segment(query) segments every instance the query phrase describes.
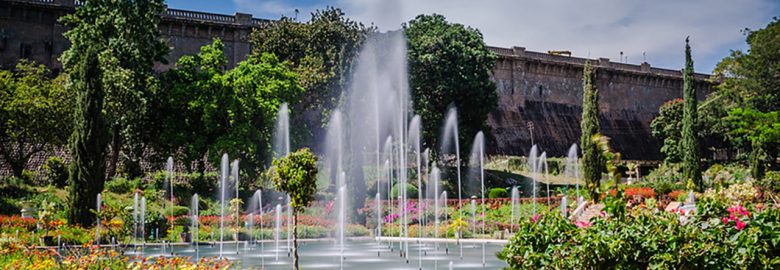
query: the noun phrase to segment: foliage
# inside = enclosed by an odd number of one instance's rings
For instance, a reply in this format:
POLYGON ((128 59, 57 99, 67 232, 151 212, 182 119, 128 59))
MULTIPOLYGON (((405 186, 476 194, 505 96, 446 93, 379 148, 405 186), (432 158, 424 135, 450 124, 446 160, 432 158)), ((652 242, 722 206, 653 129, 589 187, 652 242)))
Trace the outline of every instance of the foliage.
MULTIPOLYGON (((76 94, 77 98, 73 130, 69 144, 70 152, 73 158, 69 171, 69 210, 68 219, 70 223, 86 227, 92 224, 94 215, 91 210, 95 207, 97 194, 103 189, 105 169, 105 150, 107 142, 106 124, 102 112, 104 101, 104 89, 100 81, 101 73, 98 63, 98 54, 94 48, 89 48, 88 56, 80 59, 79 63, 68 63, 72 66, 69 76, 69 85, 76 94)), ((75 50, 75 43, 71 50, 75 50)))
POLYGON ((418 196, 418 188, 415 186, 411 184, 407 183, 397 183, 392 186, 390 196, 394 199, 395 199, 402 195, 400 194, 401 188, 400 186, 403 185, 406 189, 406 194, 407 198, 417 198, 418 196))
POLYGON ((597 146, 593 141, 592 137, 600 132, 599 115, 599 95, 598 90, 594 83, 596 72, 589 62, 586 62, 583 73, 583 102, 582 106, 583 110, 582 116, 580 145, 582 153, 583 177, 586 183, 590 196, 594 201, 598 200, 601 175, 604 170, 604 161, 597 146))
POLYGON ((687 181, 693 181, 697 190, 705 190, 702 181, 702 176, 700 160, 700 149, 697 128, 698 116, 697 112, 698 104, 696 93, 694 78, 693 64, 690 47, 686 37, 685 56, 685 68, 683 71, 683 96, 684 104, 683 108, 681 153, 683 153, 682 158, 683 179, 687 181))
POLYGON ((491 188, 489 191, 489 198, 505 198, 509 197, 510 194, 509 193, 505 188, 491 188))
POLYGON ((64 187, 67 183, 68 175, 68 166, 62 158, 56 156, 48 158, 42 168, 45 178, 47 183, 56 187, 60 188, 64 187))
POLYGON ((180 57, 175 68, 162 75, 162 87, 158 102, 160 138, 157 145, 162 152, 175 156, 186 164, 195 164, 201 175, 205 173, 206 165, 202 164, 204 152, 209 154, 208 160, 219 162, 221 153, 226 153, 241 160, 241 171, 251 177, 256 176, 268 161, 275 117, 279 108, 283 102, 295 103, 304 90, 296 83, 297 75, 271 54, 264 54, 239 63, 233 70, 226 70, 227 60, 224 51, 224 43, 217 38, 212 44, 202 47, 199 54, 180 57))
POLYGON ((496 55, 488 50, 479 30, 456 23, 449 23, 444 16, 438 14, 420 15, 402 26, 407 39, 410 89, 415 110, 422 118, 422 130, 426 145, 438 145, 436 140, 441 137, 441 125, 449 106, 455 106, 458 110, 458 124, 461 149, 470 149, 470 136, 481 130, 488 130, 486 124, 487 115, 497 106, 498 98, 494 82, 489 78, 495 64, 496 55))
POLYGON ((687 223, 680 222, 682 217, 676 213, 656 213, 639 207, 625 219, 599 219, 584 223, 573 224, 557 215, 546 215, 537 220, 526 220, 521 222, 519 230, 499 256, 514 268, 558 269, 772 269, 780 266, 780 259, 776 256, 780 250, 780 235, 776 232, 780 218, 780 209, 773 208, 758 212, 752 212, 742 206, 722 210, 717 218, 700 218, 696 216, 686 216, 687 223))
POLYGON ((317 191, 317 157, 307 148, 303 148, 291 153, 286 156, 279 159, 274 159, 271 174, 271 178, 277 190, 285 192, 290 196, 290 206, 293 210, 294 227, 293 242, 293 264, 295 269, 299 269, 298 262, 297 240, 298 212, 302 212, 314 198, 314 195, 317 191))
MULTIPOLYGON (((366 27, 362 23, 351 20, 338 8, 329 7, 323 10, 316 10, 311 15, 311 19, 307 22, 299 22, 293 18, 283 17, 276 21, 267 24, 255 30, 250 37, 253 50, 250 58, 259 58, 265 53, 275 54, 282 61, 288 62, 293 70, 298 74, 297 81, 308 94, 304 98, 300 108, 325 116, 317 119, 329 119, 330 110, 336 107, 340 93, 344 92, 346 86, 347 78, 351 73, 352 64, 364 40, 376 29, 372 27, 366 27)), ((291 123, 292 127, 299 126, 301 120, 295 116, 292 120, 299 124, 291 123)))
POLYGON ((61 21, 71 29, 64 34, 72 46, 63 53, 61 59, 64 69, 69 73, 86 57, 96 57, 96 64, 100 72, 95 78, 105 92, 105 107, 100 109, 105 113, 107 127, 111 129, 111 152, 108 169, 108 177, 113 176, 119 156, 119 150, 125 151, 125 155, 133 159, 140 158, 143 142, 148 141, 149 100, 156 90, 157 84, 153 68, 155 62, 168 63, 164 57, 169 51, 168 45, 161 39, 158 27, 160 20, 159 16, 164 10, 163 0, 133 1, 109 0, 87 1, 73 13, 62 16, 61 21), (91 49, 96 55, 87 54, 91 49))
POLYGON ((777 193, 780 192, 780 172, 778 171, 768 171, 762 179, 757 181, 756 184, 763 189, 769 191, 777 193))
POLYGON ((663 104, 659 109, 659 114, 652 121, 650 126, 652 134, 655 137, 663 140, 663 144, 660 150, 665 156, 664 161, 666 163, 674 163, 682 161, 681 137, 683 108, 685 103, 683 99, 673 99, 663 104))
POLYGON ((290 203, 292 207, 298 211, 303 211, 308 204, 313 200, 313 196, 316 191, 316 175, 318 170, 316 165, 317 157, 307 148, 303 148, 291 153, 287 156, 274 160, 271 176, 275 186, 278 190, 285 192, 290 195, 291 200, 290 203))
POLYGON ((769 164, 772 164, 779 151, 780 143, 780 111, 777 111, 765 113, 751 108, 735 108, 729 111, 727 119, 731 124, 732 128, 730 134, 734 135, 736 141, 741 142, 743 139, 749 142, 751 149, 750 157, 751 175, 756 179, 761 179, 769 164))
POLYGON ((132 180, 129 180, 123 177, 116 177, 111 180, 106 182, 105 187, 106 190, 115 193, 122 194, 131 193, 138 189, 142 189, 141 181, 140 177, 132 180))
POLYGON ((644 177, 644 181, 642 184, 652 188, 656 192, 659 194, 666 194, 674 190, 680 190, 685 188, 685 187, 680 178, 680 168, 679 164, 670 164, 664 163, 657 168, 651 171, 648 175, 644 177))
POLYGON ((14 71, 0 70, 0 115, 0 146, 0 157, 9 164, 14 176, 21 177, 23 170, 32 156, 66 144, 72 126, 70 126, 74 100, 73 91, 68 91, 64 86, 65 76, 60 76, 55 79, 50 78, 50 71, 44 66, 22 59, 16 66, 14 71))

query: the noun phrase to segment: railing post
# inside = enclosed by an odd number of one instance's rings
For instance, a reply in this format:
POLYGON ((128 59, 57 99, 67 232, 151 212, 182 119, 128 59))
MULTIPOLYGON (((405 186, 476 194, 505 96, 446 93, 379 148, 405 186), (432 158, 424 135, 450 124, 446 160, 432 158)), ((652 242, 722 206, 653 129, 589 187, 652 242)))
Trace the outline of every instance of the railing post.
POLYGON ((75 0, 54 0, 54 2, 53 3, 60 6, 74 7, 75 5, 75 0))
POLYGON ((237 24, 244 25, 252 25, 252 16, 251 14, 241 13, 235 13, 235 20, 237 24))

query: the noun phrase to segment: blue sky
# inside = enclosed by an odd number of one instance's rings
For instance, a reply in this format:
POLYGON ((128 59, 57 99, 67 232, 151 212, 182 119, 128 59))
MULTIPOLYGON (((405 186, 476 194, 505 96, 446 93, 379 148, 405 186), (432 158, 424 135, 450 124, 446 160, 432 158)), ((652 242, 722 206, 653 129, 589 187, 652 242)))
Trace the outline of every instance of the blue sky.
POLYGON ((747 28, 756 29, 764 27, 776 16, 780 16, 780 0, 593 0, 586 1, 548 0, 488 0, 484 1, 462 0, 239 0, 167 0, 168 7, 226 14, 240 12, 253 14, 255 18, 277 19, 282 15, 293 17, 297 8, 299 20, 305 21, 310 18, 310 12, 329 6, 341 7, 349 17, 367 24, 373 23, 382 30, 398 29, 401 24, 419 14, 437 13, 446 16, 448 20, 477 28, 482 32, 488 45, 506 47, 521 46, 533 51, 570 50, 574 56, 597 58, 606 57, 615 62, 620 62, 620 52, 624 52, 624 62, 637 64, 645 60, 653 66, 679 70, 683 65, 684 38, 690 34, 696 71, 708 74, 718 61, 729 54, 732 49, 745 49, 744 36, 740 30, 747 28))

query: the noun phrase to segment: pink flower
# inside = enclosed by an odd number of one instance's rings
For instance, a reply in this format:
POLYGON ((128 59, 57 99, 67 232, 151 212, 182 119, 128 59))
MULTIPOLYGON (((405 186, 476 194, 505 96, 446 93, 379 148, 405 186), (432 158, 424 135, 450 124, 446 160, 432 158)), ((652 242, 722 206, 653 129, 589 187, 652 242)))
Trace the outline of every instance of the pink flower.
POLYGON ((591 226, 591 224, 589 222, 585 221, 578 221, 574 224, 579 228, 587 228, 591 226))
POLYGON ((729 221, 730 220, 725 217, 722 217, 722 221, 724 224, 728 224, 729 221))
POLYGON ((741 230, 745 228, 748 225, 740 220, 736 220, 736 224, 735 227, 737 230, 741 230))
POLYGON ((532 216, 531 221, 535 223, 539 220, 540 216, 541 215, 535 214, 537 215, 532 216))

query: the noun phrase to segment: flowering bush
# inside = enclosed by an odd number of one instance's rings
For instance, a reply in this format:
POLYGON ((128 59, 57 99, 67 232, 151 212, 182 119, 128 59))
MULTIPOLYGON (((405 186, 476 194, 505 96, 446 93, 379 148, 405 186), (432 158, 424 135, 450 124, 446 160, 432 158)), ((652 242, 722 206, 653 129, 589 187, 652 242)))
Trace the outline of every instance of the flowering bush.
POLYGON ((780 267, 780 208, 772 207, 756 213, 743 206, 734 206, 727 209, 729 217, 709 218, 688 214, 685 223, 680 222, 678 213, 656 213, 640 208, 635 209, 623 219, 610 218, 593 220, 589 223, 579 222, 573 224, 557 215, 544 215, 537 220, 524 220, 519 225, 519 230, 499 255, 514 269, 776 269, 780 267))

